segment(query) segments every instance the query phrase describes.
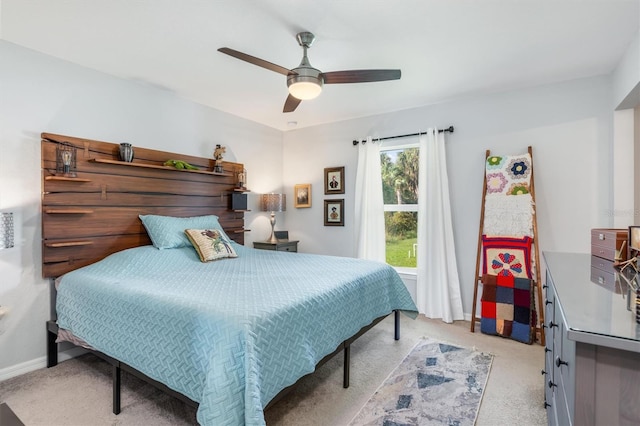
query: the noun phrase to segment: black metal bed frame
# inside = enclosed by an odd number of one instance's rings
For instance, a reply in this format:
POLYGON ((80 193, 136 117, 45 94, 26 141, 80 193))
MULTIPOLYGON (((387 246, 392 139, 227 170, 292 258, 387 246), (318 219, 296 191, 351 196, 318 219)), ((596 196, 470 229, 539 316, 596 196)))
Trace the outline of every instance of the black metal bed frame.
MULTIPOLYGON (((112 366, 113 413, 117 415, 121 412, 121 375, 122 371, 128 372, 168 394, 184 402, 188 405, 197 408, 199 404, 186 396, 149 377, 136 369, 120 361, 98 351, 86 349, 112 366)), ((375 319, 369 324, 360 329, 356 334, 339 344, 337 348, 318 362, 314 371, 331 359, 341 351, 344 351, 343 380, 343 387, 348 389, 350 376, 350 345, 361 336, 387 317, 391 312, 375 319)), ((55 320, 50 320, 46 322, 47 338, 47 368, 56 366, 58 362, 58 345, 56 341, 59 329, 55 320)), ((296 386, 297 382, 279 392, 264 408, 265 410, 271 407, 296 386)), ((394 309, 394 340, 400 340, 400 324, 399 311, 394 309)))

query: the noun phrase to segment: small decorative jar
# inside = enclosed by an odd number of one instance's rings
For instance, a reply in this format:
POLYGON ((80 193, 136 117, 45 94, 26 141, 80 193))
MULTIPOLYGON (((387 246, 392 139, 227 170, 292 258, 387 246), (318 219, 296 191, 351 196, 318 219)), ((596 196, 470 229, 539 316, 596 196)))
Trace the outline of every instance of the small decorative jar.
POLYGON ((134 157, 134 150, 131 144, 129 143, 121 143, 119 149, 119 156, 121 161, 128 162, 132 162, 134 157))

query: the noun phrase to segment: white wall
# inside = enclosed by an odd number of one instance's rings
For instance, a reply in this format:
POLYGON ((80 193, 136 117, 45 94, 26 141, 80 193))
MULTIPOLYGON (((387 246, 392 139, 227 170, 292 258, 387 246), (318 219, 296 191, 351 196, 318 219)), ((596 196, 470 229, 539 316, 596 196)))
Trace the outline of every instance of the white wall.
POLYGON ((496 154, 516 154, 525 152, 529 144, 533 149, 540 249, 552 251, 590 252, 590 228, 611 226, 612 134, 611 90, 609 77, 600 77, 463 100, 287 132, 284 137, 284 184, 289 195, 295 183, 312 183, 312 209, 292 209, 286 213, 290 234, 299 239, 302 251, 349 256, 355 256, 353 205, 357 152, 351 141, 368 135, 385 136, 424 131, 427 127, 455 125, 455 132, 446 136, 446 143, 455 239, 465 312, 471 311, 485 154, 487 149, 496 154), (323 194, 323 167, 346 166, 345 227, 323 227, 323 200, 327 198, 323 194))
POLYGON ((612 96, 613 102, 613 109, 624 109, 633 108, 640 104, 640 29, 635 38, 629 45, 618 65, 612 74, 613 80, 613 92, 612 96))
MULTIPOLYGON (((16 248, 0 251, 0 304, 12 310, 0 323, 0 372, 5 374, 44 365, 45 343, 45 322, 49 317, 49 283, 41 278, 41 223, 40 204, 41 192, 40 133, 47 132, 112 142, 129 142, 137 146, 206 157, 211 156, 216 143, 227 146, 226 160, 244 162, 248 170, 248 186, 254 192, 280 191, 281 186, 282 132, 181 99, 169 91, 135 82, 115 78, 34 52, 0 40, 0 211, 14 211, 16 234, 16 248)), ((258 239, 269 232, 268 218, 260 213, 248 213, 245 226, 254 231, 246 234, 246 243, 250 244, 256 233, 258 239)), ((250 197, 250 208, 256 212, 255 195, 250 197)))
POLYGON ((617 228, 624 228, 635 223, 638 218, 636 212, 635 200, 637 196, 635 195, 634 182, 640 175, 640 169, 635 169, 634 164, 638 159, 638 152, 634 148, 634 109, 614 110, 613 127, 613 162, 612 166, 613 176, 612 192, 613 196, 613 206, 612 210, 613 220, 613 226, 617 228))
POLYGON ((613 130, 614 134, 613 145, 614 161, 613 166, 614 174, 612 188, 614 195, 613 210, 615 217, 614 226, 619 227, 640 223, 640 169, 633 167, 640 162, 640 142, 640 30, 636 36, 629 45, 616 68, 612 73, 612 108, 614 112, 613 130))

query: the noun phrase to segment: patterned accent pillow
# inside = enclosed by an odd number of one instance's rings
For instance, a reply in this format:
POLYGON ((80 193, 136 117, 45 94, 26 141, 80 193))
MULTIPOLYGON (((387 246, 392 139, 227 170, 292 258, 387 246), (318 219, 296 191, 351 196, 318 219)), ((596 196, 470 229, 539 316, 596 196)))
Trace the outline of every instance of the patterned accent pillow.
POLYGON ((521 238, 507 237, 491 237, 484 235, 482 237, 483 259, 483 274, 510 276, 520 278, 532 278, 531 263, 531 249, 532 239, 527 236, 521 238))
POLYGON ((184 232, 187 229, 219 229, 226 240, 229 240, 228 236, 224 233, 216 215, 210 215, 191 217, 177 217, 154 215, 138 215, 143 224, 154 246, 159 249, 165 249, 187 247, 192 245, 184 232))
POLYGON ((196 250, 202 262, 206 262, 224 258, 233 258, 238 257, 229 240, 223 236, 223 232, 219 229, 187 229, 184 232, 196 250))

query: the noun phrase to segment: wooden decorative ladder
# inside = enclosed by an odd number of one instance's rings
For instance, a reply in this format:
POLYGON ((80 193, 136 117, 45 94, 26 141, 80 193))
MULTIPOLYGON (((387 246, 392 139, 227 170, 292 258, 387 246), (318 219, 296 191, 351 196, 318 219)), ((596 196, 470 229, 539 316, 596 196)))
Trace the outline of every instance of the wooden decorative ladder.
MULTIPOLYGON (((534 172, 532 147, 529 145, 528 150, 531 160, 530 194, 531 194, 533 203, 533 229, 532 244, 534 251, 532 258, 535 260, 531 266, 533 285, 536 290, 537 308, 535 335, 541 345, 545 345, 545 336, 543 331, 544 317, 543 301, 541 284, 540 264, 536 207, 534 180, 534 172)), ((477 255, 474 282, 474 288, 472 312, 470 331, 475 333, 475 324, 482 319, 476 316, 478 289, 478 284, 482 282, 482 276, 480 273, 480 267, 482 263, 482 238, 484 231, 485 204, 487 192, 486 167, 486 162, 490 155, 490 150, 487 150, 485 160, 485 175, 483 181, 482 199, 479 230, 478 235, 477 255)))

